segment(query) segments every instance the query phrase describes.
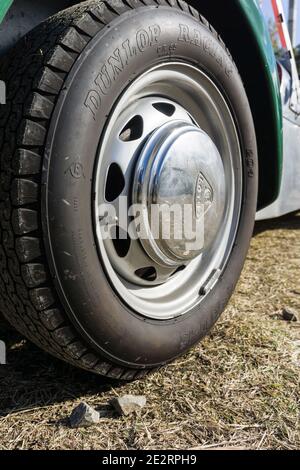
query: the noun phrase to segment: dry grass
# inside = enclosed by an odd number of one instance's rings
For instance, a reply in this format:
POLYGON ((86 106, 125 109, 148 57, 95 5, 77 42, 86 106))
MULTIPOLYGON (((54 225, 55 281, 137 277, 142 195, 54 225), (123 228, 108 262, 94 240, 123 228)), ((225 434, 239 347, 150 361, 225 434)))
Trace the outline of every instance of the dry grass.
POLYGON ((300 395, 299 379, 300 365, 300 323, 290 324, 283 321, 277 313, 285 306, 294 307, 300 314, 300 214, 274 221, 258 224, 244 272, 232 302, 209 338, 176 363, 137 383, 129 384, 118 384, 92 376, 56 361, 16 335, 8 341, 8 334, 0 333, 9 344, 7 373, 1 378, 0 403, 0 449, 120 449, 133 448, 156 449, 182 449, 213 446, 217 447, 230 446, 248 448, 300 449, 299 401, 300 395), (67 418, 74 406, 83 400, 98 408, 104 407, 112 396, 125 393, 145 394, 149 400, 146 410, 140 417, 118 418, 113 415, 102 420, 100 425, 84 430, 69 429, 67 418))

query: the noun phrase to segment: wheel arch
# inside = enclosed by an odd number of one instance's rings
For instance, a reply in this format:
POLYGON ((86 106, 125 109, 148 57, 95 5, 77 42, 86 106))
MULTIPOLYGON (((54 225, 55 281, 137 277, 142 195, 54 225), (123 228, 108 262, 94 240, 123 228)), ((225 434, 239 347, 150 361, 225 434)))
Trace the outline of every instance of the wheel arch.
MULTIPOLYGON (((277 197, 279 193, 281 180, 283 145, 281 99, 275 58, 267 27, 259 8, 257 0, 232 0, 228 2, 221 2, 217 0, 187 0, 190 5, 201 12, 219 33, 229 49, 238 67, 248 95, 255 124, 258 147, 260 184, 259 191, 258 207, 262 208, 272 203, 277 197)), ((63 9, 80 2, 76 0, 44 0, 42 3, 38 0, 0 0, 0 23, 12 3, 11 10, 7 15, 0 31, 0 55, 20 37, 49 16, 63 9), (10 23, 10 34, 5 26, 10 23)), ((160 4, 168 3, 168 0, 156 0, 160 4)))
MULTIPOLYGON (((281 182, 283 149, 282 118, 281 100, 276 61, 266 23, 256 1, 242 0, 232 0, 228 2, 221 2, 217 0, 201 0, 201 12, 213 26, 221 36, 233 57, 238 68, 247 92, 254 120, 257 138, 259 163, 259 189, 258 208, 266 207, 278 197, 281 182)), ((199 10, 199 0, 188 0, 189 4, 199 10)))

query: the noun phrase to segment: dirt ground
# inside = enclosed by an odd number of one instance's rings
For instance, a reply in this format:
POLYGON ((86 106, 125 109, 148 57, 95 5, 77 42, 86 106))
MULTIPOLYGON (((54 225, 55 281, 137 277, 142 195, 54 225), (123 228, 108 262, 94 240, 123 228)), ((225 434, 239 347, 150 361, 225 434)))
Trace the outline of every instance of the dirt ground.
POLYGON ((280 314, 283 307, 292 307, 300 314, 300 213, 279 220, 257 224, 247 262, 240 282, 229 306, 210 336, 200 345, 175 363, 141 381, 130 384, 122 384, 95 377, 57 361, 17 335, 0 330, 0 338, 8 343, 8 366, 0 366, 0 449, 185 449, 221 447, 288 449, 300 449, 300 323, 287 323, 280 314), (105 408, 112 397, 125 393, 144 394, 149 402, 140 416, 120 418, 111 413, 96 426, 88 429, 73 430, 69 426, 67 418, 74 407, 83 400, 99 409, 105 408))

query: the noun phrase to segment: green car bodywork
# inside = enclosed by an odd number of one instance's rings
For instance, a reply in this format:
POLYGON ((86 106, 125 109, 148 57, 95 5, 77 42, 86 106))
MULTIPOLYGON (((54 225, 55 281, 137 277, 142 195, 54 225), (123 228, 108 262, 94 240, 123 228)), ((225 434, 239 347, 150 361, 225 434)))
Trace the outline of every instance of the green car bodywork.
POLYGON ((0 0, 0 22, 2 22, 8 10, 13 2, 13 0, 0 0))
MULTIPOLYGON (((255 122, 260 162, 260 184, 259 207, 261 208, 271 203, 277 198, 280 190, 283 156, 282 107, 276 61, 267 25, 260 8, 258 0, 229 0, 221 2, 217 0, 187 0, 190 4, 201 11, 224 39, 238 66, 247 91, 255 122), (249 78, 251 67, 253 75, 249 78), (260 103, 262 96, 265 103, 260 103), (237 40, 243 36, 242 41, 237 40)), ((0 0, 0 23, 6 15, 14 0, 0 0)), ((78 0, 73 2, 78 4, 78 0)))
MULTIPOLYGON (((239 0, 243 13, 247 18, 251 26, 259 47, 259 50, 261 54, 261 59, 265 64, 265 72, 269 87, 269 91, 273 99, 273 107, 274 123, 278 140, 277 145, 278 164, 280 175, 282 171, 283 153, 282 111, 280 88, 278 77, 276 59, 275 57, 267 25, 262 15, 258 0, 251 1, 247 0, 239 0)), ((280 184, 280 178, 278 184, 278 191, 280 184)))

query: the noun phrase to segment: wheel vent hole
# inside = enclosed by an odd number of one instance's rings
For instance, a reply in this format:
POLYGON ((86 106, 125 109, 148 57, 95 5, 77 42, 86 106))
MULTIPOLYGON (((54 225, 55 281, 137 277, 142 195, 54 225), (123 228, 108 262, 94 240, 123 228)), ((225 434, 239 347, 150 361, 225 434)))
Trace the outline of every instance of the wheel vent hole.
POLYGON ((125 258, 128 253, 130 248, 131 242, 131 241, 127 232, 122 229, 118 226, 116 226, 111 229, 111 236, 115 250, 117 254, 120 258, 125 258))
POLYGON ((171 104, 163 102, 158 102, 160 103, 154 103, 152 106, 158 111, 164 114, 169 117, 173 116, 176 110, 175 106, 171 104))
POLYGON ((142 279, 146 281, 152 282, 156 280, 157 278, 157 273, 155 268, 153 267, 143 267, 145 268, 141 268, 136 271, 135 270, 135 275, 142 279))
POLYGON ((144 126, 143 118, 139 115, 137 115, 129 121, 123 129, 120 134, 119 137, 123 142, 128 142, 137 140, 141 138, 143 134, 144 126))
POLYGON ((125 186, 125 180, 121 169, 117 163, 112 163, 109 168, 107 176, 105 192, 105 197, 107 202, 112 202, 119 197, 123 190, 125 186))

